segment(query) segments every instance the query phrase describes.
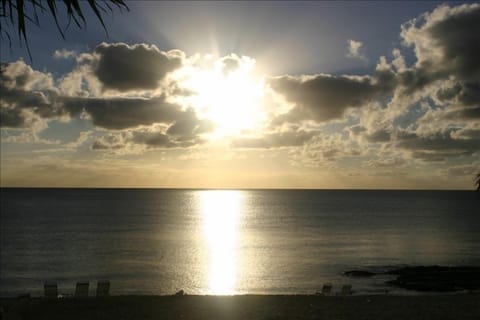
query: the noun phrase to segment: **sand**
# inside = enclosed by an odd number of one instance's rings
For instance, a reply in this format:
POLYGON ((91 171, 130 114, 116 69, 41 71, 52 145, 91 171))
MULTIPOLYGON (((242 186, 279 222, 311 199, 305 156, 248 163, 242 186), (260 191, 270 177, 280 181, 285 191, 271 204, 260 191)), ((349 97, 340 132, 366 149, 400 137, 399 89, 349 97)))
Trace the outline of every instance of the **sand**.
POLYGON ((206 319, 210 320, 219 319, 326 319, 330 320, 351 319, 365 320, 384 319, 392 320, 403 319, 480 319, 480 293, 403 296, 378 295, 374 296, 325 296, 291 295, 287 296, 275 295, 213 296, 119 296, 103 298, 71 298, 55 300, 48 300, 44 298, 4 298, 0 300, 3 310, 3 319, 73 319, 206 319))

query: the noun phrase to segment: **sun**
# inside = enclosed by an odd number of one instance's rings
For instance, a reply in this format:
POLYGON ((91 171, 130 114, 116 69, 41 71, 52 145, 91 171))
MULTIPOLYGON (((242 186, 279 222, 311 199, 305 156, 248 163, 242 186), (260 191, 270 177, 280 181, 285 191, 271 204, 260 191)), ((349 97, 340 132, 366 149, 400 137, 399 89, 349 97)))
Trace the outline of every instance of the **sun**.
POLYGON ((189 99, 192 106, 197 112, 199 117, 213 121, 215 125, 215 130, 211 137, 216 138, 237 135, 246 130, 253 130, 266 119, 266 115, 262 108, 262 99, 264 95, 264 79, 255 72, 255 60, 247 57, 234 56, 229 56, 229 60, 222 58, 205 65, 192 67, 187 71, 188 75, 184 83, 185 87, 192 93, 189 99))

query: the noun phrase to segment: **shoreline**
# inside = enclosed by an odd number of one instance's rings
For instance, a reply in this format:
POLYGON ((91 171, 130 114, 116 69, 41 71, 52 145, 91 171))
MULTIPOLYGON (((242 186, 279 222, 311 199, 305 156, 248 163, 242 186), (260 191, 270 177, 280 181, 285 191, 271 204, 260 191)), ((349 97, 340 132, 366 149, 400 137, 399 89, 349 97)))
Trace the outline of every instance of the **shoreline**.
POLYGON ((2 319, 147 319, 315 319, 413 319, 480 319, 480 292, 459 293, 452 293, 413 295, 373 295, 339 296, 303 295, 244 295, 222 296, 195 295, 173 296, 133 295, 102 297, 52 299, 40 298, 0 298, 0 304, 3 309, 2 319))

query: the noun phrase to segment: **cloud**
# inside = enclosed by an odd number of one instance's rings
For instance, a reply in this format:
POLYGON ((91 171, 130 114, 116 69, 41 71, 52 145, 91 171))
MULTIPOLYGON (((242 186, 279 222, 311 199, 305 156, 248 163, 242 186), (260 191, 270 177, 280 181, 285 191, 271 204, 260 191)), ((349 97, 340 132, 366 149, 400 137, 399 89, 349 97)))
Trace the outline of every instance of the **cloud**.
MULTIPOLYGON (((475 128, 463 128, 455 131, 451 133, 451 137, 455 139, 464 139, 469 140, 471 139, 480 141, 480 125, 475 128)), ((478 147, 479 152, 480 151, 480 147, 478 147)))
POLYGON ((65 145, 66 148, 71 148, 75 149, 82 145, 87 141, 89 140, 93 133, 93 131, 82 131, 81 133, 80 131, 79 137, 74 141, 70 142, 66 144, 65 145))
POLYGON ((59 50, 55 50, 53 56, 54 58, 59 59, 66 59, 75 58, 77 55, 75 51, 74 51, 63 49, 59 50))
POLYGON ((92 60, 90 61, 93 73, 101 83, 104 90, 116 90, 122 92, 134 90, 153 90, 158 88, 160 81, 164 79, 167 74, 180 67, 184 58, 183 52, 176 50, 165 52, 158 49, 155 45, 143 44, 128 45, 124 43, 116 43, 112 44, 102 43, 94 49, 92 60))
POLYGON ((212 121, 205 119, 198 119, 196 113, 192 109, 188 109, 180 115, 171 126, 167 129, 167 134, 189 140, 197 135, 205 133, 211 132, 215 129, 215 125, 212 121))
POLYGON ((105 135, 95 140, 92 146, 93 151, 94 150, 112 150, 121 149, 125 147, 126 143, 126 138, 127 140, 126 134, 122 133, 111 133, 106 135, 105 135))
POLYGON ((240 57, 234 54, 231 54, 231 55, 224 57, 220 60, 222 65, 222 70, 225 75, 227 75, 232 72, 236 70, 240 67, 241 63, 242 62, 240 57))
POLYGON ((13 135, 5 137, 2 136, 1 142, 4 143, 15 143, 36 144, 56 145, 60 144, 60 140, 53 140, 40 138, 36 132, 34 131, 27 131, 16 135, 13 135))
POLYGON ((365 167, 380 168, 396 168, 403 167, 407 162, 404 158, 392 157, 387 157, 383 159, 375 159, 369 160, 364 163, 365 167))
POLYGON ((21 128, 28 127, 32 119, 20 109, 8 107, 1 103, 0 108, 0 127, 7 128, 21 128))
MULTIPOLYGON (((404 115, 422 99, 433 99, 437 104, 450 107, 443 116, 467 120, 478 119, 478 108, 480 101, 480 59, 480 39, 476 30, 480 30, 480 4, 453 7, 441 6, 430 12, 408 22, 402 26, 401 36, 405 45, 413 48, 417 58, 416 64, 408 67, 399 49, 393 50, 394 60, 390 63, 382 56, 373 75, 355 76, 348 75, 338 76, 325 74, 293 76, 287 75, 271 78, 269 83, 273 90, 282 96, 293 106, 290 111, 279 116, 274 121, 276 125, 286 122, 296 123, 311 120, 320 123, 336 119, 341 119, 350 114, 348 111, 360 110, 371 104, 384 105, 378 109, 385 117, 382 127, 387 128, 392 125, 396 118, 404 115)), ((367 127, 370 141, 380 140, 388 141, 388 131, 380 131, 378 127, 374 135, 370 126, 377 124, 371 123, 367 127)), ((348 40, 350 57, 359 57, 364 43, 352 39, 348 40)))
POLYGON ((451 176, 457 177, 460 176, 475 177, 476 174, 478 174, 478 170, 480 167, 480 162, 476 162, 476 163, 467 164, 454 166, 447 169, 447 174, 451 176))
POLYGON ((412 152, 413 157, 428 161, 440 161, 450 157, 465 156, 473 154, 480 151, 480 138, 474 136, 473 138, 465 139, 455 139, 455 131, 448 132, 443 134, 439 133, 424 137, 420 136, 414 132, 404 131, 400 130, 397 134, 397 141, 396 145, 398 148, 405 149, 412 152))
POLYGON ((400 81, 408 93, 423 89, 427 86, 439 80, 454 80, 454 85, 449 92, 439 92, 438 96, 444 100, 456 98, 457 103, 468 105, 480 102, 479 95, 475 94, 478 90, 480 79, 480 62, 478 58, 480 54, 480 37, 478 36, 480 28, 480 4, 468 4, 454 7, 443 5, 428 13, 403 25, 401 35, 406 45, 413 47, 417 60, 415 66, 400 74, 400 81))
POLYGON ((79 116, 83 111, 89 116, 93 124, 98 127, 111 130, 119 130, 137 127, 142 125, 146 126, 158 123, 170 123, 181 117, 185 111, 182 111, 180 106, 166 102, 164 95, 148 99, 144 98, 126 98, 122 97, 102 98, 80 98, 65 97, 60 100, 64 108, 73 116, 79 116))
POLYGON ((188 136, 176 135, 172 135, 168 134, 168 128, 163 125, 155 125, 153 126, 119 132, 115 132, 109 133, 95 140, 92 146, 92 150, 103 151, 112 151, 120 153, 140 153, 148 149, 169 148, 185 148, 204 143, 205 141, 194 133, 188 136))
POLYGON ((168 134, 190 139, 194 136, 212 131, 214 127, 212 122, 199 119, 192 109, 183 110, 182 106, 168 102, 165 95, 149 97, 136 97, 112 96, 103 97, 73 96, 62 95, 55 85, 51 75, 34 70, 20 59, 19 61, 7 64, 2 64, 0 78, 0 122, 1 126, 5 128, 30 128, 39 123, 46 120, 74 117, 87 116, 96 127, 109 130, 123 130, 162 123, 170 126, 168 134))
MULTIPOLYGON (((412 157, 428 161, 442 161, 448 158, 475 155, 480 150, 479 129, 473 125, 480 117, 480 59, 480 39, 476 30, 480 30, 480 4, 452 7, 442 6, 403 25, 401 35, 406 45, 414 49, 417 59, 416 63, 409 67, 398 48, 393 51, 394 60, 390 63, 382 56, 373 75, 355 76, 312 75, 290 76, 286 75, 270 80, 271 88, 285 98, 292 106, 291 110, 275 118, 275 124, 304 122, 312 120, 319 124, 332 120, 358 119, 360 123, 347 129, 349 137, 366 148, 368 143, 382 143, 382 147, 408 151, 412 157), (417 107, 425 103, 425 107, 417 107)), ((362 43, 353 40, 349 42, 350 56, 355 57, 361 53, 362 43)), ((312 152, 312 146, 309 142, 309 154, 316 154, 311 158, 325 157, 323 150, 312 152)), ((337 156, 337 148, 330 148, 329 154, 337 156)))
POLYGON ((456 6, 452 8, 444 5, 437 8, 432 13, 427 13, 416 19, 410 21, 402 26, 401 36, 406 44, 414 47, 415 53, 417 58, 416 69, 427 71, 429 74, 436 75, 446 74, 455 76, 463 80, 478 80, 480 73, 480 62, 477 58, 480 54, 480 46, 478 42, 478 35, 476 31, 480 29, 480 5, 477 4, 456 6))
POLYGON ((313 137, 320 133, 317 131, 307 131, 299 129, 301 130, 270 133, 264 134, 263 136, 256 138, 238 138, 233 141, 232 145, 237 148, 269 148, 290 147, 294 147, 303 145, 313 137))
POLYGON ((24 128, 31 127, 43 118, 50 118, 63 115, 60 109, 51 103, 51 98, 57 95, 57 91, 54 86, 54 82, 51 74, 35 71, 22 60, 11 63, 1 63, 0 68, 0 127, 17 128, 24 128))
POLYGON ((54 87, 54 81, 51 74, 41 72, 34 70, 22 60, 10 63, 0 63, 0 81, 1 79, 0 87, 3 90, 11 90, 15 89, 29 91, 51 89, 54 87))
POLYGON ((298 148, 292 148, 289 153, 291 164, 295 166, 303 166, 312 167, 327 166, 327 168, 331 168, 337 164, 349 158, 354 158, 362 156, 365 151, 360 146, 356 141, 350 139, 345 135, 341 133, 318 133, 310 139, 306 141, 303 145, 298 148))
POLYGON ((391 132, 390 130, 385 128, 382 128, 370 133, 365 134, 366 139, 370 142, 389 142, 391 138, 391 132))
POLYGON ((350 39, 347 41, 348 45, 348 52, 347 57, 352 58, 354 58, 366 61, 367 60, 363 52, 362 53, 364 45, 362 42, 350 39))
POLYGON ((391 93, 395 85, 394 75, 391 70, 383 69, 378 69, 374 76, 335 76, 326 74, 322 74, 311 76, 283 76, 270 79, 269 83, 272 89, 286 98, 287 101, 294 104, 294 107, 287 113, 279 117, 275 122, 297 122, 303 120, 313 120, 317 122, 323 122, 342 118, 348 108, 358 108, 364 106, 373 101, 381 98, 391 93))

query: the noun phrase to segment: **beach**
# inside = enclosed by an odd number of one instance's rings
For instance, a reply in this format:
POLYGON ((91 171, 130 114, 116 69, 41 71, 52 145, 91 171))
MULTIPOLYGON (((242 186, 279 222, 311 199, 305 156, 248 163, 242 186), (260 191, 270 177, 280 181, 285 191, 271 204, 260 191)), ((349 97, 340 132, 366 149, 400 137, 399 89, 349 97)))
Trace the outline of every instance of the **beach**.
POLYGON ((356 296, 280 295, 201 296, 192 295, 178 296, 115 296, 103 298, 71 298, 52 300, 41 298, 4 298, 0 299, 4 314, 2 319, 8 320, 13 319, 117 319, 224 319, 363 319, 373 320, 378 319, 411 319, 480 319, 480 293, 466 293, 464 294, 420 295, 411 296, 389 295, 356 296))

